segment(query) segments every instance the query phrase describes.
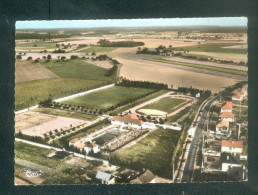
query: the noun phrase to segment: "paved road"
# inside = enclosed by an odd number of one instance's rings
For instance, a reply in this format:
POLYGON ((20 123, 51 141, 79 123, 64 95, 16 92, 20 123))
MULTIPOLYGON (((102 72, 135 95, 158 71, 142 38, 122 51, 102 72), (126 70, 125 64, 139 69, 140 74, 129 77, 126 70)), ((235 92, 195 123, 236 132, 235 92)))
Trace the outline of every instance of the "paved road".
POLYGON ((210 100, 205 104, 203 108, 204 108, 200 118, 200 120, 197 126, 194 138, 193 138, 189 151, 187 159, 183 173, 182 182, 191 182, 191 180, 193 172, 196 153, 198 146, 199 138, 200 138, 202 134, 202 130, 210 107, 213 102, 220 97, 218 96, 216 96, 210 100))

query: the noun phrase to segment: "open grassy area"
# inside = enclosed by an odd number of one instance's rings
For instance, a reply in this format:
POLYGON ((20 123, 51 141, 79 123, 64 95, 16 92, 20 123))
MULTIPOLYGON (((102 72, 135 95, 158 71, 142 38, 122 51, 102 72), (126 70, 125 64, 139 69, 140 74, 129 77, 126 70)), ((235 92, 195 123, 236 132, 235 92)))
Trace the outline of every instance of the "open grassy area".
POLYGON ((113 49, 117 49, 117 47, 110 47, 96 46, 92 46, 90 47, 85 49, 78 52, 109 52, 115 50, 113 49))
POLYGON ((47 114, 58 116, 73 118, 84 120, 95 120, 97 117, 93 115, 82 112, 75 112, 64 110, 60 110, 49 108, 38 108, 34 110, 33 111, 42 113, 47 114))
MULTIPOLYGON (((58 48, 55 46, 57 45, 55 44, 59 42, 30 42, 26 43, 18 43, 17 42, 16 47, 34 47, 36 49, 37 47, 45 47, 45 49, 58 48), (36 44, 36 48, 35 46, 36 44)), ((44 50, 43 48, 41 49, 44 50)))
POLYGON ((150 61, 165 63, 170 64, 185 66, 201 69, 203 69, 213 71, 226 73, 239 75, 243 76, 247 76, 247 72, 245 71, 236 70, 224 68, 212 66, 208 66, 199 64, 195 64, 183 62, 174 61, 170 60, 158 59, 147 59, 150 61))
POLYGON ((83 79, 96 80, 111 81, 115 81, 116 74, 115 74, 111 76, 106 76, 107 70, 103 68, 93 65, 81 60, 76 60, 62 61, 52 60, 49 62, 41 62, 42 66, 43 65, 49 70, 53 72, 57 75, 64 78, 72 78, 83 79))
POLYGON ((46 166, 51 168, 55 168, 58 167, 61 161, 57 159, 52 159, 47 157, 47 155, 53 151, 53 150, 43 148, 20 142, 15 142, 15 157, 29 161, 35 163, 46 166))
POLYGON ((168 92, 168 90, 161 90, 145 97, 128 104, 127 104, 124 106, 119 107, 116 109, 110 112, 110 114, 115 115, 116 115, 122 112, 134 107, 143 103, 144 102, 148 101, 164 94, 168 92))
POLYGON ((240 49, 224 48, 222 47, 226 47, 236 45, 236 43, 203 43, 201 44, 192 46, 180 47, 176 47, 175 50, 180 50, 182 49, 192 51, 207 52, 211 52, 228 53, 234 53, 243 54, 247 54, 247 49, 240 49))
POLYGON ((104 109, 112 106, 119 103, 130 99, 146 93, 151 91, 151 89, 138 88, 128 87, 115 86, 110 88, 91 93, 75 98, 62 102, 62 103, 74 105, 78 106, 84 106, 87 108, 104 109))
POLYGON ((191 107, 189 107, 176 114, 170 117, 167 117, 165 123, 167 124, 171 124, 175 122, 182 117, 187 113, 189 112, 191 107))
POLYGON ((58 78, 56 79, 48 79, 32 81, 27 82, 17 83, 15 87, 15 110, 19 110, 24 108, 38 104, 40 101, 44 101, 48 99, 50 94, 53 99, 63 97, 90 89, 102 86, 107 84, 107 82, 94 80, 73 79, 69 78, 58 78))
POLYGON ((180 99, 174 98, 167 97, 163 98, 155 102, 141 108, 142 109, 152 109, 162 111, 168 113, 170 113, 176 110, 180 104, 182 104, 187 101, 184 99, 180 99))
POLYGON ((128 167, 140 169, 142 167, 150 169, 154 174, 162 177, 171 178, 171 170, 172 172, 171 163, 171 158, 172 156, 181 132, 179 132, 168 130, 163 130, 159 129, 152 132, 146 137, 131 147, 125 150, 115 154, 113 161, 128 167))

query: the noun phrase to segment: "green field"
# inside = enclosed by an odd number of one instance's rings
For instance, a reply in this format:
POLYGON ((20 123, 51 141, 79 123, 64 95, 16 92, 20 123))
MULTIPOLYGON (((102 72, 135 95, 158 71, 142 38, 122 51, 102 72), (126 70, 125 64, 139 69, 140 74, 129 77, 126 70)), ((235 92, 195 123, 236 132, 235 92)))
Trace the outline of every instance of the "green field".
POLYGON ((168 92, 168 90, 161 90, 145 97, 128 104, 125 105, 117 108, 117 109, 114 110, 109 112, 110 114, 115 115, 116 115, 131 108, 136 106, 142 104, 142 103, 155 98, 164 94, 168 92))
POLYGON ((96 80, 111 81, 115 81, 116 74, 115 76, 115 74, 111 76, 106 76, 107 70, 103 68, 93 65, 81 60, 77 60, 61 61, 57 62, 56 60, 50 60, 52 61, 46 63, 42 62, 40 63, 49 70, 53 72, 57 75, 64 78, 74 78, 81 79, 96 80))
POLYGON ((139 109, 150 109, 159 110, 167 113, 171 113, 177 109, 179 105, 184 103, 185 102, 187 101, 184 99, 179 99, 167 97, 166 97, 164 98, 163 98, 155 102, 141 108, 139 109))
POLYGON ((125 166, 138 169, 143 168, 149 169, 156 175, 167 178, 171 178, 171 170, 172 172, 171 163, 171 159, 178 140, 181 132, 174 131, 168 130, 161 130, 159 129, 152 132, 146 137, 141 140, 131 147, 127 149, 120 152, 114 154, 113 159, 114 163, 125 166))
POLYGON ((93 115, 82 112, 73 112, 65 110, 60 110, 49 108, 38 108, 34 110, 33 111, 42 113, 47 114, 58 116, 66 117, 70 118, 74 118, 84 120, 95 120, 97 117, 93 115))
POLYGON ((62 102, 62 103, 74 105, 78 106, 85 106, 86 108, 105 109, 119 103, 130 99, 146 93, 151 91, 151 89, 138 88, 128 87, 115 86, 107 89, 102 90, 88 94, 72 99, 62 102))
POLYGON ((173 60, 156 59, 147 59, 150 61, 165 63, 170 64, 185 66, 201 69, 203 69, 213 71, 226 73, 238 75, 245 76, 247 76, 247 72, 245 71, 236 70, 232 69, 223 68, 212 66, 197 64, 188 63, 184 62, 172 61, 173 60))
MULTIPOLYGON (((40 47, 45 47, 45 49, 58 48, 56 47, 56 43, 57 43, 59 42, 31 42, 27 43, 18 43, 17 42, 16 47, 35 47, 33 48, 37 49, 35 48, 40 47), (38 46, 36 47, 33 46, 36 45, 38 46)), ((44 50, 43 48, 41 49, 44 50)))
POLYGON ((31 81, 28 82, 16 83, 15 88, 15 110, 19 110, 24 108, 38 104, 40 101, 44 101, 48 99, 50 94, 53 99, 62 97, 91 89, 105 85, 109 84, 104 81, 90 80, 77 79, 65 78, 58 78, 56 79, 47 79, 31 81))
POLYGON ((241 49, 223 48, 224 47, 232 46, 234 45, 238 45, 235 43, 202 43, 203 44, 192 46, 180 47, 176 47, 175 50, 182 50, 180 49, 192 51, 205 52, 210 52, 227 53, 232 53, 247 54, 247 49, 241 49))
POLYGON ((110 47, 96 46, 92 46, 90 47, 85 49, 78 52, 109 52, 114 50, 118 48, 116 47, 110 47))

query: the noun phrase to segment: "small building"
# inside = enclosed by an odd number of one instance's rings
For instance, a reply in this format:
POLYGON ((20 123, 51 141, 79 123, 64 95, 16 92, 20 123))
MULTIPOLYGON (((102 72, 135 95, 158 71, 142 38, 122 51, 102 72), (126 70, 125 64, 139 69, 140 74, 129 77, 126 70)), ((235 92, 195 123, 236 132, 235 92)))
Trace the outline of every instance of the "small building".
POLYGON ((104 184, 114 184, 115 182, 115 178, 110 174, 105 172, 99 171, 98 171, 96 176, 96 180, 97 179, 101 180, 101 183, 104 184))
POLYGON ((92 151, 94 153, 98 153, 99 151, 99 146, 95 143, 91 142, 91 143, 85 145, 84 149, 86 153, 87 154, 92 151))
POLYGON ((230 168, 237 167, 241 167, 240 156, 239 154, 233 153, 235 154, 226 153, 222 153, 221 155, 221 159, 222 171, 227 172, 230 168))
POLYGON ((232 112, 233 106, 232 102, 226 101, 221 107, 221 113, 226 112, 232 112))
POLYGON ((116 116, 112 117, 111 122, 111 124, 124 126, 128 126, 139 129, 144 127, 144 122, 138 118, 136 114, 134 113, 130 114, 128 114, 124 116, 116 116))
POLYGON ((80 150, 81 154, 85 146, 85 144, 81 142, 78 142, 74 144, 74 147, 80 150))
POLYGON ((234 94, 232 97, 232 101, 242 101, 243 99, 243 95, 242 94, 238 92, 239 93, 234 94))
POLYGON ((235 118, 235 115, 231 112, 222 112, 219 116, 220 119, 224 120, 228 120, 230 122, 234 122, 235 118))
POLYGON ((243 142, 241 141, 224 140, 223 140, 221 142, 221 152, 232 153, 236 153, 241 154, 243 150, 243 142))
POLYGON ((216 134, 222 135, 226 135, 225 136, 232 134, 231 133, 229 126, 229 121, 227 120, 221 120, 216 126, 216 134))
POLYGON ((187 132, 188 136, 192 138, 194 137, 196 129, 196 127, 194 127, 190 128, 187 132))
POLYGON ((76 138, 73 139, 69 141, 69 146, 72 146, 76 143, 80 142, 80 140, 76 138))
POLYGON ((147 170, 138 177, 130 181, 130 183, 134 184, 138 184, 151 183, 156 183, 156 177, 151 171, 147 169, 147 170))

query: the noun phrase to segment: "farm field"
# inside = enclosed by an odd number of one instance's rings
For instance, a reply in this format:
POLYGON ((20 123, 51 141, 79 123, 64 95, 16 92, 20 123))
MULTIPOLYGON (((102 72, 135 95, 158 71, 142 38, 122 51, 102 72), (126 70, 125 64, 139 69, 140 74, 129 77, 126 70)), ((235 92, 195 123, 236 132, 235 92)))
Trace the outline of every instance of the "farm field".
POLYGON ((65 110, 61 110, 49 108, 45 108, 41 107, 42 108, 37 108, 32 111, 37 112, 39 112, 45 114, 53 115, 56 116, 60 116, 65 117, 78 119, 85 120, 89 120, 91 121, 96 119, 97 117, 93 115, 81 112, 73 112, 65 110))
POLYGON ((43 49, 46 48, 46 49, 48 48, 52 49, 50 48, 54 49, 52 48, 58 48, 56 47, 56 43, 59 43, 57 42, 29 42, 27 43, 18 43, 17 42, 16 47, 26 47, 31 48, 29 47, 34 48, 35 48, 39 47, 43 49))
POLYGON ((101 81, 93 80, 89 80, 70 78, 59 78, 55 79, 47 79, 17 83, 16 82, 15 89, 15 110, 19 110, 24 108, 38 104, 41 101, 45 101, 50 97, 54 99, 62 97, 91 89, 102 86, 108 84, 108 83, 101 81))
POLYGON ((229 48, 229 46, 233 46, 238 45, 235 43, 202 43, 194 46, 178 47, 174 48, 177 50, 182 50, 180 49, 192 51, 205 52, 210 52, 227 53, 232 53, 243 54, 247 54, 247 49, 239 49, 229 48), (226 47, 228 48, 225 48, 226 47))
POLYGON ((57 78, 59 77, 52 72, 46 69, 45 67, 38 63, 34 63, 30 61, 26 61, 16 60, 15 67, 16 68, 15 75, 15 83, 30 81, 35 80, 46 79, 57 78))
POLYGON ((92 46, 83 50, 78 51, 81 52, 109 52, 114 50, 118 48, 116 47, 108 47, 96 46, 92 46))
POLYGON ((180 132, 173 131, 169 130, 163 130, 159 129, 152 132, 146 137, 134 145, 129 148, 118 153, 114 153, 114 162, 118 161, 118 163, 128 167, 135 168, 144 167, 145 169, 149 169, 156 175, 167 178, 171 178, 171 173, 172 169, 171 160, 172 155, 178 140, 180 136, 180 132))
POLYGON ((146 93, 152 91, 151 89, 136 88, 130 87, 126 87, 117 86, 95 92, 88 94, 72 99, 65 101, 61 102, 67 104, 83 106, 96 109, 105 109, 114 105, 130 99, 146 93))
POLYGON ((246 71, 236 70, 224 68, 212 66, 203 65, 201 64, 197 64, 182 62, 175 61, 171 60, 157 59, 149 59, 149 61, 160 62, 170 64, 172 64, 186 66, 201 69, 209 70, 214 71, 226 73, 239 75, 246 76, 247 76, 247 72, 246 71))
POLYGON ((115 81, 115 75, 110 76, 106 76, 107 70, 103 68, 93 65, 81 60, 77 60, 61 61, 57 62, 56 60, 52 60, 49 62, 45 62, 47 63, 42 62, 42 66, 43 65, 49 70, 53 72, 57 75, 64 78, 74 78, 81 79, 96 80, 111 81, 115 81))
POLYGON ((174 68, 167 66, 161 66, 153 64, 146 62, 138 61, 130 59, 126 59, 121 57, 116 59, 123 64, 120 71, 120 76, 132 80, 144 80, 148 81, 164 83, 168 84, 168 87, 172 85, 173 89, 177 89, 179 85, 180 86, 186 86, 195 88, 211 90, 213 92, 217 92, 221 90, 227 86, 232 85, 238 81, 238 79, 223 77, 215 75, 211 75, 179 69, 174 68), (155 77, 151 76, 155 74, 155 77))
POLYGON ((138 112, 143 113, 149 115, 153 114, 156 115, 163 115, 161 114, 156 114, 160 111, 164 113, 162 114, 167 114, 172 112, 176 110, 180 104, 182 104, 188 100, 183 99, 179 99, 175 98, 166 97, 161 99, 156 102, 155 102, 143 107, 136 112, 138 112))

